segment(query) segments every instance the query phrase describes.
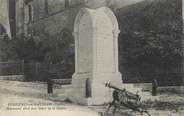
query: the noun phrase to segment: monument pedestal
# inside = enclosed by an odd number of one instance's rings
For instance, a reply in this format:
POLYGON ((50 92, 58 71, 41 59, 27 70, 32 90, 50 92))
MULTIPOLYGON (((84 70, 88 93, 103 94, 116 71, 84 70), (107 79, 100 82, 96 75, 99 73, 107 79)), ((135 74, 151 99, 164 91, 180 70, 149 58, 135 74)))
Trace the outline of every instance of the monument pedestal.
POLYGON ((112 89, 105 87, 105 83, 111 82, 112 84, 118 86, 116 87, 120 87, 122 86, 122 82, 121 75, 120 73, 102 73, 96 74, 85 73, 81 74, 75 74, 73 75, 72 84, 72 88, 73 88, 70 94, 69 95, 69 99, 75 103, 79 103, 87 105, 98 105, 110 102, 111 100, 112 102, 112 89), (91 92, 91 96, 88 97, 86 96, 87 86, 91 86, 91 91, 88 92, 91 92), (91 85, 87 85, 86 81, 88 80, 86 79, 91 79, 90 82, 91 85))
POLYGON ((70 94, 69 92, 68 98, 73 102, 82 104, 91 105, 103 104, 112 101, 112 90, 106 87, 105 88, 105 83, 111 83, 117 87, 122 87, 122 80, 121 75, 118 70, 118 39, 119 29, 117 20, 114 14, 109 8, 105 7, 100 7, 102 8, 94 9, 82 8, 79 12, 76 18, 74 26, 75 46, 75 73, 73 74, 72 85, 72 90, 70 94))

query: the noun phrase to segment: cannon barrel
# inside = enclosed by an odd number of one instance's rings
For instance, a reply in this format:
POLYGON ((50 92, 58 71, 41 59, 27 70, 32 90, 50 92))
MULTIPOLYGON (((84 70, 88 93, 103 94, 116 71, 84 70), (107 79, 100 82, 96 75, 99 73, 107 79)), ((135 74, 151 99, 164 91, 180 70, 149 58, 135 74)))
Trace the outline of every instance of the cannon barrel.
POLYGON ((126 95, 128 99, 133 99, 137 101, 140 101, 141 97, 137 94, 135 94, 126 90, 127 89, 119 89, 119 88, 114 86, 109 83, 106 83, 105 86, 111 88, 112 88, 121 92, 125 92, 126 95))
POLYGON ((119 91, 125 91, 125 89, 121 90, 123 89, 119 89, 119 88, 114 86, 109 83, 106 83, 105 86, 111 88, 112 88, 119 91))

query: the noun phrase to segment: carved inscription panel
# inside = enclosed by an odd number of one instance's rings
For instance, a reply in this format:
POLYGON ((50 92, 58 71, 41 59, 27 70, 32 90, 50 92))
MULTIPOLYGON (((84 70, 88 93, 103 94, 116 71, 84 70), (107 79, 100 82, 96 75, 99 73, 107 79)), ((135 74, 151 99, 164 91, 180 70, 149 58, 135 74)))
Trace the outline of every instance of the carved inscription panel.
POLYGON ((92 45, 92 39, 93 41, 92 36, 92 25, 91 25, 92 23, 90 18, 89 15, 82 15, 84 16, 80 19, 79 30, 78 29, 79 33, 78 48, 78 71, 81 73, 91 72, 92 70, 92 48, 93 50, 92 45))
POLYGON ((98 17, 97 20, 97 49, 97 70, 100 72, 113 72, 115 67, 114 64, 114 55, 115 51, 114 47, 113 30, 113 24, 110 18, 105 12, 101 12, 98 17))

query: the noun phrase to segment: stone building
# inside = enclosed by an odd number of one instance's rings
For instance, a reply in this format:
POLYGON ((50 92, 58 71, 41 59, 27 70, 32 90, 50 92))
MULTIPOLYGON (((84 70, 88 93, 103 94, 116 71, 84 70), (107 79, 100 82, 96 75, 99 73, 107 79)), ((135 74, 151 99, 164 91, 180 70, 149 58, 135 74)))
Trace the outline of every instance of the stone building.
POLYGON ((19 35, 22 33, 26 34, 24 35, 28 35, 30 34, 36 37, 38 42, 39 40, 37 39, 43 39, 47 37, 48 37, 48 35, 52 36, 52 37, 56 35, 64 35, 61 33, 65 33, 72 34, 74 21, 75 18, 77 13, 81 7, 85 7, 96 8, 105 5, 109 6, 109 7, 115 11, 118 8, 120 8, 127 5, 135 3, 137 1, 144 1, 142 0, 135 0, 132 2, 127 2, 127 0, 26 0, 28 1, 24 2, 21 0, 19 0, 17 4, 17 8, 19 8, 19 10, 17 10, 17 29, 17 34, 19 35))
MULTIPOLYGON (((6 0, 8 1, 1 0, 1 8, 8 8, 5 10, 1 10, 1 15, 5 15, 9 18, 5 20, 9 21, 11 34, 13 37, 18 36, 22 34, 27 35, 31 34, 34 36, 38 36, 42 38, 43 38, 44 34, 37 34, 38 30, 41 30, 48 34, 53 35, 59 33, 64 29, 68 29, 68 31, 72 31, 74 20, 77 13, 81 7, 83 7, 96 8, 104 5, 108 6, 115 11, 117 9, 138 2, 143 1, 145 0, 135 0, 131 1, 127 0, 6 0)), ((1 21, 2 24, 6 23, 1 21)))

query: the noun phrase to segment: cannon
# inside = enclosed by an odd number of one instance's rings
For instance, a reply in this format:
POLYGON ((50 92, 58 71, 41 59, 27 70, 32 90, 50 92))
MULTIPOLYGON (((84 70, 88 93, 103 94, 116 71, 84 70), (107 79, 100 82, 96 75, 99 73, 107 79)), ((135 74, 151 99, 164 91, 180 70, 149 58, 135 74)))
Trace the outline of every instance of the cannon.
POLYGON ((110 84, 111 83, 106 83, 105 86, 110 88, 114 89, 112 94, 113 100, 114 101, 110 102, 108 107, 103 114, 103 116, 105 116, 107 112, 108 112, 111 107, 114 107, 112 114, 113 112, 113 116, 118 108, 119 110, 122 106, 125 107, 126 107, 134 111, 139 112, 142 116, 144 112, 146 114, 149 116, 152 116, 147 112, 146 108, 144 108, 140 101, 141 99, 141 98, 138 94, 138 92, 135 94, 126 90, 127 89, 121 89, 110 84))

